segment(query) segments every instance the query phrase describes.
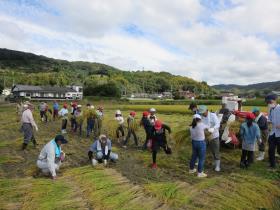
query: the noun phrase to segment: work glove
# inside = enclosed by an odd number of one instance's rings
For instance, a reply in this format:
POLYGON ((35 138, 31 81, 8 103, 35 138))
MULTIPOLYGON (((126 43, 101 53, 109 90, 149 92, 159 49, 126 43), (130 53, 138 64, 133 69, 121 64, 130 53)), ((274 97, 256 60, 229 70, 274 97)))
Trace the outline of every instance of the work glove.
POLYGON ((37 132, 38 130, 38 126, 36 124, 35 129, 37 132))
POLYGON ((214 128, 209 128, 208 131, 209 133, 213 133, 214 132, 214 128))
POLYGON ((108 163, 107 159, 105 159, 104 162, 104 166, 106 167, 108 163))

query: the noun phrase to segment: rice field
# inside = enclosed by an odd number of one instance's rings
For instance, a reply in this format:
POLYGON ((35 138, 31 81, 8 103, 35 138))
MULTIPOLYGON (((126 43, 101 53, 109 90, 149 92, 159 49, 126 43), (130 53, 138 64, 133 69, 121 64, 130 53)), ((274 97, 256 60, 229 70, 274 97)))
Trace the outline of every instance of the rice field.
MULTIPOLYGON (((113 142, 113 151, 119 154, 120 160, 115 164, 111 163, 107 168, 100 166, 93 168, 87 159, 87 151, 94 139, 86 137, 84 123, 82 136, 69 132, 66 136, 70 142, 64 148, 66 155, 66 160, 62 167, 57 180, 53 181, 46 177, 36 176, 37 172, 35 163, 40 150, 46 142, 50 141, 60 130, 60 120, 46 123, 40 122, 38 112, 34 113, 40 130, 35 134, 39 145, 36 149, 30 143, 27 153, 23 153, 20 149, 22 141, 22 135, 19 131, 20 124, 18 123, 14 105, 8 104, 0 104, 0 209, 106 209, 149 209, 237 209, 280 209, 280 171, 272 172, 267 170, 267 157, 265 162, 257 162, 248 170, 239 170, 240 149, 234 149, 222 148, 222 171, 218 173, 213 172, 212 157, 208 150, 207 155, 205 169, 209 176, 205 179, 200 179, 193 175, 188 175, 188 164, 191 154, 191 146, 189 137, 182 130, 187 129, 191 121, 191 115, 188 111, 186 106, 180 105, 160 105, 154 106, 158 112, 157 117, 172 127, 172 133, 167 139, 173 150, 173 154, 169 157, 160 151, 158 158, 158 170, 150 169, 151 159, 150 152, 136 148, 131 138, 128 149, 121 148, 115 137, 115 130, 114 113, 116 109, 121 109, 125 118, 131 110, 137 111, 136 120, 140 120, 142 110, 147 110, 151 106, 141 105, 119 105, 99 102, 105 109, 105 118, 103 124, 103 132, 109 135, 113 142), (184 137, 180 138, 179 130, 184 137), (180 146, 176 147, 178 140, 180 146)), ((145 136, 143 128, 139 127, 137 133, 141 144, 143 144, 145 136)), ((208 107, 217 110, 219 106, 210 106, 208 107)), ((98 106, 98 101, 93 105, 98 106)), ((248 111, 251 107, 245 107, 248 111)))

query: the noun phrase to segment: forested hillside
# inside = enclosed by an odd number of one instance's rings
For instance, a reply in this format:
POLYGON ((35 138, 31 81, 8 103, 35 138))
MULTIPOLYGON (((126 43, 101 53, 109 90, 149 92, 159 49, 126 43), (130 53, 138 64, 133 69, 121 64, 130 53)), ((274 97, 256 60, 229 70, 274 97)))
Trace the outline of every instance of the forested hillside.
POLYGON ((104 96, 120 96, 121 93, 126 93, 128 94, 140 92, 155 93, 167 91, 176 91, 180 89, 185 90, 189 90, 200 94, 211 95, 214 91, 212 88, 208 86, 206 82, 199 82, 187 77, 180 76, 176 76, 166 72, 138 71, 124 71, 105 64, 78 61, 72 62, 45 57, 40 55, 5 49, 0 49, 0 82, 7 87, 11 87, 13 83, 16 84, 20 84, 62 86, 70 84, 81 84, 85 86, 85 94, 90 95, 94 95, 98 94, 104 96))

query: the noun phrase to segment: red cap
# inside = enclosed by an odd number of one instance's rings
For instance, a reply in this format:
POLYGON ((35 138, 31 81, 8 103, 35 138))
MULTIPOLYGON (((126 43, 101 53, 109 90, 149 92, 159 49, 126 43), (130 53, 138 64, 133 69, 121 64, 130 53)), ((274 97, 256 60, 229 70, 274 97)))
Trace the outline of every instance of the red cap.
POLYGON ((144 111, 143 114, 143 116, 147 117, 149 114, 149 112, 148 111, 144 111))
POLYGON ((160 130, 162 127, 162 122, 158 120, 156 120, 155 123, 154 127, 156 130, 160 130))
POLYGON ((68 106, 66 102, 63 106, 64 108, 68 108, 66 107, 68 106))
POLYGON ((248 119, 254 120, 256 117, 253 113, 248 113, 246 117, 248 119))
POLYGON ((130 115, 134 117, 136 114, 137 113, 133 111, 129 113, 131 114, 130 115))

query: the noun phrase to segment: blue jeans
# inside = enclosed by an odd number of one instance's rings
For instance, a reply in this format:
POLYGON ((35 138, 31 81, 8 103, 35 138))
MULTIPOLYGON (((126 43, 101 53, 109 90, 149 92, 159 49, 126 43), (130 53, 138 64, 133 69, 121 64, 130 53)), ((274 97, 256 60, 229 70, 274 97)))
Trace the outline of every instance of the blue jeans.
POLYGON ((198 157, 199 162, 198 163, 198 172, 201 173, 203 171, 204 165, 206 154, 206 142, 204 141, 200 141, 192 140, 192 155, 190 163, 190 169, 193 170, 195 166, 195 163, 198 157))

